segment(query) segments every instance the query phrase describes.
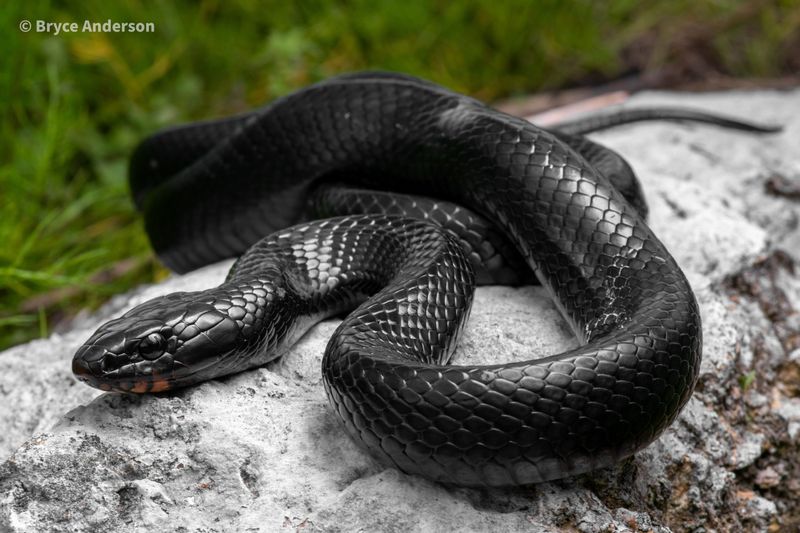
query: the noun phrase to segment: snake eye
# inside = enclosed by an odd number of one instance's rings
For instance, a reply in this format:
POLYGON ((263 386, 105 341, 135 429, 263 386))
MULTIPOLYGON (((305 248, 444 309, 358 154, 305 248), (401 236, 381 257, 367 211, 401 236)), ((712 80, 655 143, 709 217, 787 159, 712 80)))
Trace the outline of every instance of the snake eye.
POLYGON ((167 342, 165 338, 159 333, 154 332, 146 336, 139 342, 138 351, 143 358, 151 360, 160 357, 165 351, 167 342))

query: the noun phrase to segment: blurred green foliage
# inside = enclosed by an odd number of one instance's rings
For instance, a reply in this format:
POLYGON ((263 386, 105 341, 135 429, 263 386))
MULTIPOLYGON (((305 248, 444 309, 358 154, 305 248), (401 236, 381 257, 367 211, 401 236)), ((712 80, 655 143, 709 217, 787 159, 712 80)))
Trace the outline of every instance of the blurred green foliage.
POLYGON ((745 2, 729 0, 682 0, 643 2, 637 0, 431 1, 358 0, 281 2, 256 0, 146 3, 91 0, 78 3, 10 1, 0 13, 0 103, 0 348, 48 333, 50 325, 133 285, 167 275, 154 258, 126 191, 126 161, 137 140, 162 126, 232 113, 255 107, 289 91, 337 73, 361 69, 389 69, 418 75, 485 100, 610 79, 629 72, 652 72, 680 65, 688 55, 722 74, 741 76, 778 76, 798 68, 800 0, 745 2), (100 22, 155 22, 155 33, 23 33, 19 21, 100 22))

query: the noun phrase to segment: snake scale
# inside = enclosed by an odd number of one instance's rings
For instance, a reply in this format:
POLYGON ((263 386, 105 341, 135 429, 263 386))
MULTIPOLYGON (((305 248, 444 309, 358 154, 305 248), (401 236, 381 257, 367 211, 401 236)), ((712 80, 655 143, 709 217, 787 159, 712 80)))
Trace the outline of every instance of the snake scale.
MULTIPOLYGON (((241 255, 222 286, 203 291, 158 297, 103 325, 74 355, 73 370, 79 379, 107 391, 158 392, 253 368, 282 355, 315 322, 353 309, 330 340, 321 363, 326 394, 349 433, 381 461, 440 482, 469 486, 528 484, 578 474, 619 461, 650 443, 672 422, 693 391, 701 358, 701 321, 696 301, 685 275, 645 222, 646 206, 637 180, 622 157, 579 134, 618 123, 649 118, 686 118, 721 123, 722 119, 678 112, 638 112, 546 130, 431 83, 400 74, 363 73, 335 78, 299 91, 246 115, 165 130, 141 142, 131 161, 131 187, 154 248, 164 263, 180 273, 226 257, 241 255), (530 354, 529 360, 489 366, 448 365, 469 313, 474 283, 525 283, 535 277, 549 292, 583 345, 560 354, 530 354)), ((734 121, 733 127, 761 129, 734 121)))

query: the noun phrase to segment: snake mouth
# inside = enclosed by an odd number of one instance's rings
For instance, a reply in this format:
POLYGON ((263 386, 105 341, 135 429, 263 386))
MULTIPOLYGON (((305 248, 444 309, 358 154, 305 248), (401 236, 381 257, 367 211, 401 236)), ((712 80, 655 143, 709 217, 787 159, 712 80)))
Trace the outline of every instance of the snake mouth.
POLYGON ((120 354, 101 345, 88 343, 81 346, 76 352, 72 361, 72 370, 77 379, 95 388, 105 391, 132 392, 134 393, 161 392, 172 388, 175 380, 175 361, 170 357, 165 357, 160 360, 149 361, 143 360, 133 361, 125 354, 120 354))
POLYGON ((156 393, 188 386, 209 379, 208 373, 230 354, 227 352, 190 367, 168 353, 153 361, 139 360, 120 362, 128 356, 117 354, 95 344, 85 344, 79 348, 72 360, 72 371, 76 378, 90 386, 105 391, 132 393, 156 393))
POLYGON ((175 380, 173 377, 168 377, 155 373, 135 376, 129 375, 112 375, 117 371, 103 375, 98 375, 92 367, 91 362, 82 357, 75 357, 72 362, 72 371, 78 380, 103 391, 111 391, 131 393, 151 393, 162 392, 173 388, 175 380))

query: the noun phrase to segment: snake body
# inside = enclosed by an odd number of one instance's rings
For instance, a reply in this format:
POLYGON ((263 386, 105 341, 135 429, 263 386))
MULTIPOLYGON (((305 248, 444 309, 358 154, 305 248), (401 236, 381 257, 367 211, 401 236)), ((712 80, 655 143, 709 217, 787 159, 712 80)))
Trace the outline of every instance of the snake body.
POLYGON ((358 74, 313 85, 248 115, 165 131, 143 142, 133 157, 131 183, 153 245, 166 265, 180 271, 244 252, 222 286, 200 292, 171 294, 145 303, 101 327, 74 356, 73 370, 80 379, 106 390, 157 392, 252 368, 279 356, 316 321, 358 307, 339 325, 324 354, 322 367, 326 394, 349 432, 380 460, 434 480, 468 486, 525 484, 565 477, 612 464, 652 442, 672 421, 693 392, 701 357, 701 323, 697 304, 683 272, 644 221, 645 206, 635 178, 622 157, 579 136, 581 125, 553 133, 427 82, 394 74, 358 74), (469 312, 475 265, 486 283, 509 276, 523 262, 548 289, 583 345, 560 354, 531 354, 526 361, 471 367, 447 365, 469 312), (436 218, 437 209, 448 230, 411 217, 436 218), (471 238, 490 227, 502 234, 497 239, 471 238), (334 218, 301 223, 320 214, 334 218))

